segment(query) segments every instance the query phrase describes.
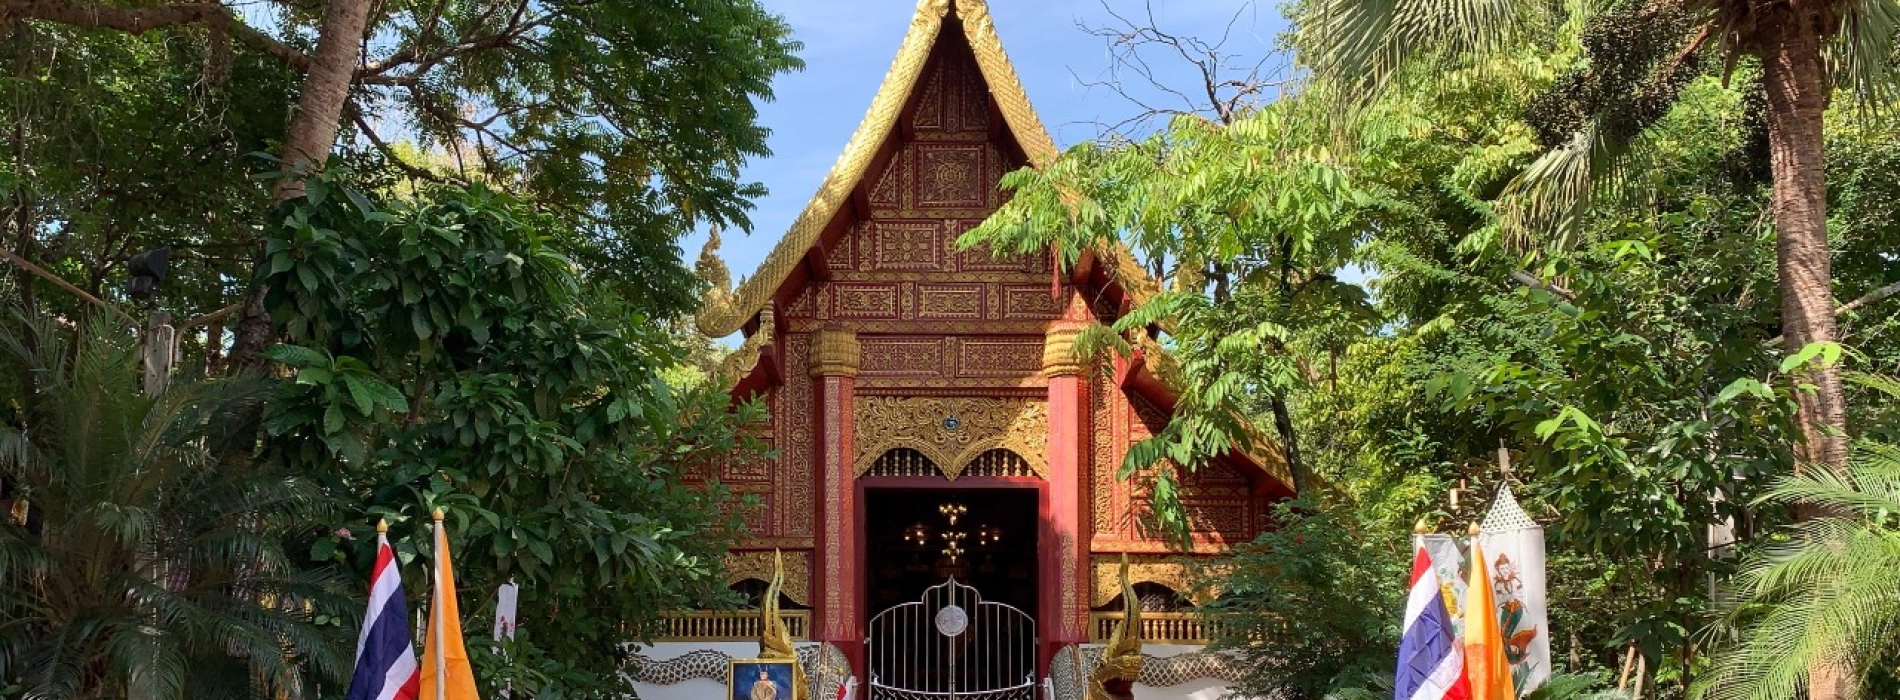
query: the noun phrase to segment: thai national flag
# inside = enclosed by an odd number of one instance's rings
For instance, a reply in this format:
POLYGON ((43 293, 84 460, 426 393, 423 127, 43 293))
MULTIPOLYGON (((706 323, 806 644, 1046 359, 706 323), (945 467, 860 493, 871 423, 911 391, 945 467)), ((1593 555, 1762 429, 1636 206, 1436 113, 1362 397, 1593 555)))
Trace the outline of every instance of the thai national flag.
POLYGON ((1416 553, 1397 664, 1394 700, 1464 700, 1470 697, 1469 684, 1465 678, 1462 648, 1454 637, 1449 613, 1440 584, 1427 551, 1421 547, 1416 553))
POLYGON ((394 555, 383 533, 379 532, 377 556, 371 581, 369 603, 359 641, 354 671, 345 700, 414 700, 419 694, 419 669, 411 641, 407 608, 394 555))

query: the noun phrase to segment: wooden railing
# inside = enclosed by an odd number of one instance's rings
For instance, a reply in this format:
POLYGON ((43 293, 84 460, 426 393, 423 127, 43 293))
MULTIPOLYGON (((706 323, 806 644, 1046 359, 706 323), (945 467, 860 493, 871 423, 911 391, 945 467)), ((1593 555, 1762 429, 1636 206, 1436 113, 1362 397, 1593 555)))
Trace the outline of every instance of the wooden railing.
MULTIPOLYGON (((1145 612, 1140 615, 1141 635, 1143 642, 1162 644, 1209 644, 1218 624, 1192 612, 1145 612)), ((1090 627, 1091 641, 1098 643, 1105 642, 1125 616, 1123 612, 1093 612, 1090 616, 1090 627)))
MULTIPOLYGON (((750 641, 759 639, 762 626, 759 611, 679 611, 662 614, 663 629, 656 641, 750 641)), ((780 615, 793 639, 803 640, 808 638, 810 611, 781 611, 780 615)))

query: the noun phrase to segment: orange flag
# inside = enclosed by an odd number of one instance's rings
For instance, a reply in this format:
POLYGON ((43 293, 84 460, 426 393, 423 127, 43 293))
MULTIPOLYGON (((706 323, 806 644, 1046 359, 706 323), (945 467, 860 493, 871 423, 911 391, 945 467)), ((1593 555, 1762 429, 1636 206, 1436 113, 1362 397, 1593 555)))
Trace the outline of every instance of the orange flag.
POLYGON ((434 513, 435 557, 434 590, 422 664, 419 700, 480 700, 460 625, 458 604, 448 544, 442 522, 443 512, 438 508, 434 513))
POLYGON ((1471 550, 1471 568, 1465 603, 1464 639, 1466 674, 1470 686, 1471 700, 1515 700, 1516 695, 1510 667, 1505 655, 1504 644, 1487 566, 1481 549, 1474 538, 1471 550))

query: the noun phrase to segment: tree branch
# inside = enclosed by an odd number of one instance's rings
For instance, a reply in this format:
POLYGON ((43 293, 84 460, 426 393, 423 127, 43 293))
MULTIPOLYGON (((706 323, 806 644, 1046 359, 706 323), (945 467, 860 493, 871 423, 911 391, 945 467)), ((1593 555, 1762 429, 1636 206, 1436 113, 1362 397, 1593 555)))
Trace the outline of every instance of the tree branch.
POLYGON ((20 268, 44 280, 82 300, 106 310, 137 326, 138 321, 118 308, 90 294, 62 278, 17 255, 9 249, 0 248, 0 255, 20 268))
MULTIPOLYGON (((1875 303, 1900 293, 1900 281, 1876 289, 1861 297, 1840 306, 1835 310, 1836 316, 1852 311, 1869 304, 1875 303)), ((1787 341, 1784 333, 1762 343, 1765 348, 1777 348, 1787 341)))

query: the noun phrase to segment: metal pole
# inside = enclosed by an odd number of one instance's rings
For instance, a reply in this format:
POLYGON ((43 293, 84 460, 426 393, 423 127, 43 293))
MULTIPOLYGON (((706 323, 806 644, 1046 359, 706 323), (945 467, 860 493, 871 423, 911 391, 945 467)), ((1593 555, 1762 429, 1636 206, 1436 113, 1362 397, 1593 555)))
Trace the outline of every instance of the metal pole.
POLYGON ((435 595, 435 599, 432 604, 431 617, 434 618, 433 633, 435 640, 433 659, 435 667, 435 700, 445 700, 446 674, 445 649, 446 641, 446 632, 444 628, 443 602, 445 597, 442 585, 442 574, 443 556, 446 542, 442 527, 442 511, 438 509, 434 512, 435 550, 435 565, 433 574, 435 595))

